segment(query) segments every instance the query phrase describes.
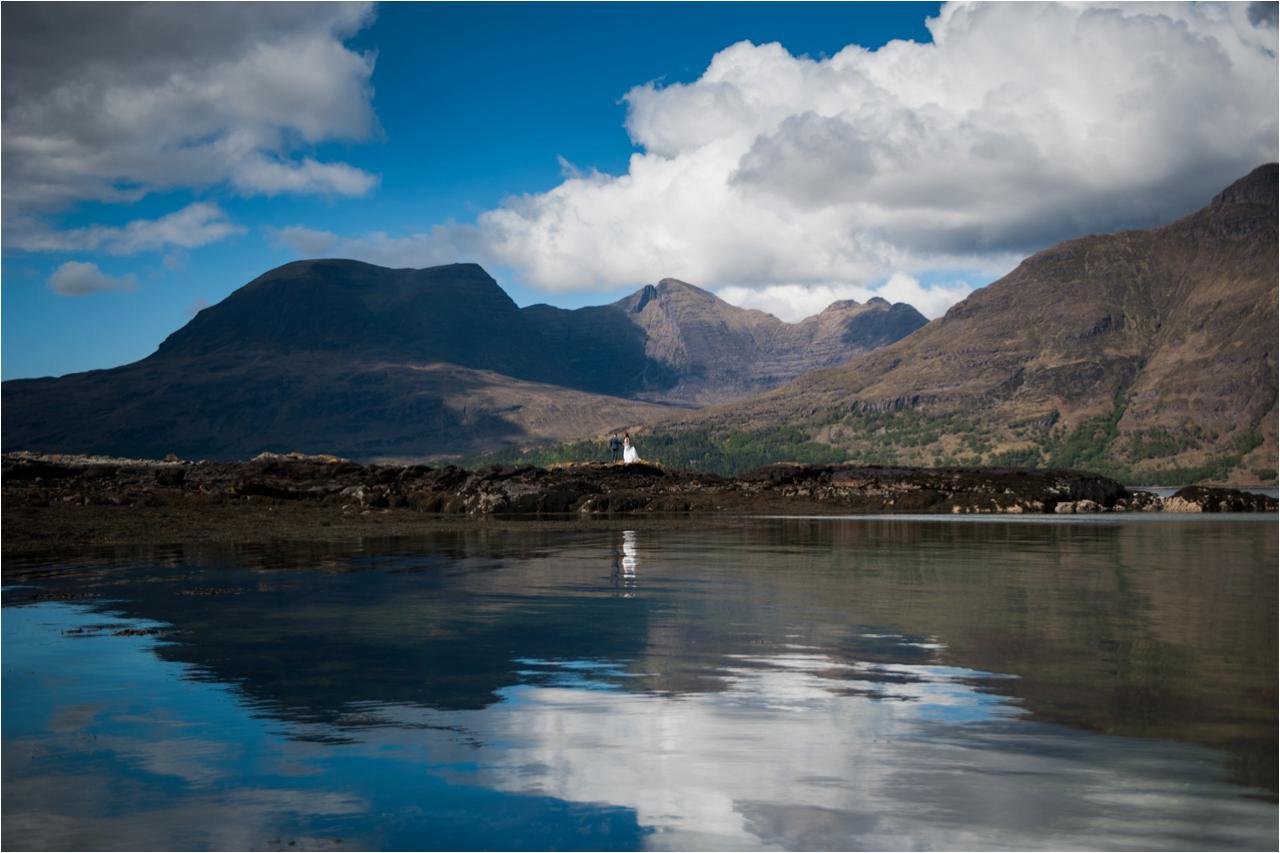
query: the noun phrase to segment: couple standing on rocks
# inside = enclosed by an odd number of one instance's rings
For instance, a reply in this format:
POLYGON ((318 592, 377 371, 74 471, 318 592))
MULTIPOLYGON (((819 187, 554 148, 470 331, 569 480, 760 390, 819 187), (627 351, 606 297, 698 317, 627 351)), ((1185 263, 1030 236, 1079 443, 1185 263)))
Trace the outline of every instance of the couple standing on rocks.
POLYGON ((610 438, 608 443, 610 452, 611 462, 619 462, 619 452, 621 451, 622 461, 626 464, 640 461, 636 450, 630 439, 629 433, 625 433, 620 443, 616 432, 610 438))

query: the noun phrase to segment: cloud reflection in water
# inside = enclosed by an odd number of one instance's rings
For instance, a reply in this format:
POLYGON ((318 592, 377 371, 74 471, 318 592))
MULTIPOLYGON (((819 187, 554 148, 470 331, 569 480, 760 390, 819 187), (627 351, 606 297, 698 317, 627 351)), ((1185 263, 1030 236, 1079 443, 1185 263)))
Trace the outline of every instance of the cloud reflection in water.
POLYGON ((554 685, 521 685, 503 691, 503 702, 479 712, 436 714, 409 707, 379 709, 386 726, 374 740, 397 740, 403 726, 448 720, 473 735, 468 744, 433 742, 429 759, 452 781, 582 803, 608 804, 633 810, 641 826, 655 829, 645 842, 654 849, 830 849, 1139 847, 1186 848, 1190 839, 1211 847, 1238 847, 1257 842, 1236 819, 1258 810, 1223 782, 1217 757, 1208 750, 1160 742, 1095 736, 1053 725, 1024 722, 1017 704, 981 689, 983 682, 1004 676, 933 665, 851 666, 815 654, 744 658, 725 672, 723 692, 669 695, 611 690, 618 668, 602 662, 537 661, 537 679, 554 685), (1198 765, 1203 782, 1186 784, 1187 762, 1198 765))

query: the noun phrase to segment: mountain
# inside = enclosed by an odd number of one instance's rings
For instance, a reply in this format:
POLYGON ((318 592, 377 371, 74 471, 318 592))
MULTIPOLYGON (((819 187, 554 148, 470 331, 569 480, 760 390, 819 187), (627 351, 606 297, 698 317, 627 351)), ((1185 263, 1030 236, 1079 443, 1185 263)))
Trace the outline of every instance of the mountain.
POLYGON ((156 457, 172 452, 191 457, 236 458, 270 449, 333 453, 365 459, 472 454, 508 445, 562 441, 670 415, 669 403, 731 398, 778 385, 810 367, 850 357, 912 323, 910 306, 844 306, 797 324, 738 309, 697 288, 664 281, 614 305, 567 311, 540 305, 521 310, 486 272, 473 263, 423 269, 389 269, 349 260, 311 260, 287 264, 254 279, 168 337, 154 354, 134 364, 62 377, 11 381, 3 384, 3 439, 5 448, 156 457), (732 364, 736 346, 743 346, 741 364, 732 364))
POLYGON ((446 362, 523 379, 563 383, 570 378, 558 361, 541 346, 540 336, 501 287, 479 265, 466 263, 422 269, 390 269, 350 260, 313 260, 290 263, 270 271, 232 293, 220 303, 203 310, 161 344, 156 356, 186 358, 216 354, 340 352, 358 358, 393 356, 410 363, 446 362))
POLYGON ((562 440, 664 415, 665 407, 580 391, 560 385, 572 377, 559 359, 546 351, 540 335, 493 279, 475 264, 458 264, 421 270, 392 270, 352 261, 320 260, 292 263, 266 273, 200 313, 161 344, 156 353, 131 365, 56 378, 15 380, 3 384, 3 436, 5 448, 160 457, 170 452, 190 457, 243 458, 267 449, 324 452, 369 459, 472 453, 510 443, 562 440))
POLYGON ((698 405, 739 399, 774 388, 812 369, 840 363, 906 336, 928 321, 912 306, 873 298, 863 305, 853 301, 838 302, 799 323, 787 323, 767 313, 737 307, 700 288, 668 277, 612 304, 569 311, 542 304, 523 309, 540 326, 551 350, 562 352, 577 374, 578 387, 654 400, 698 405))
POLYGON ((693 415, 667 428, 663 441, 703 446, 787 429, 836 457, 910 464, 1047 464, 1083 467, 1141 482, 1216 479, 1242 483, 1275 481, 1277 449, 1277 165, 1262 166, 1217 195, 1204 209, 1161 228, 1074 239, 1029 257, 1003 279, 977 291, 914 334, 837 367, 813 372, 767 395, 693 415))

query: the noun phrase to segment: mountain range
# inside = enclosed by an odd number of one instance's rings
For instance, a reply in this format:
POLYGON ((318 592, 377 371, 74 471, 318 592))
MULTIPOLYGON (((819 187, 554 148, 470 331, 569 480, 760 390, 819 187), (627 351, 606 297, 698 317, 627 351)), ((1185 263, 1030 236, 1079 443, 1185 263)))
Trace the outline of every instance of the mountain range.
POLYGON ((674 407, 724 401, 771 389, 816 367, 838 363, 897 339, 927 322, 913 307, 880 301, 838 303, 795 325, 758 311, 740 309, 693 285, 667 278, 611 305, 568 310, 541 304, 520 309, 486 272, 473 263, 423 269, 390 269, 348 260, 312 260, 287 264, 258 277, 169 336, 152 355, 131 365, 55 378, 8 381, 3 384, 3 437, 5 448, 138 456, 241 458, 267 449, 327 452, 364 459, 416 458, 479 452, 513 444, 559 441, 670 416, 674 407))
POLYGON ((817 367, 838 364, 902 338, 928 322, 913 306, 873 297, 867 302, 839 301, 798 323, 786 323, 765 312, 734 307, 705 290, 668 277, 610 305, 569 310, 539 304, 522 309, 538 326, 551 353, 561 354, 571 371, 571 383, 577 387, 657 401, 697 405, 735 400, 770 390, 817 367))
POLYGON ((368 460, 488 454, 495 462, 599 457, 601 432, 631 426, 651 459, 728 473, 778 460, 1080 467, 1138 482, 1275 482, 1277 462, 1277 165, 1269 163, 1233 184, 1196 212, 1159 228, 1078 238, 1042 251, 930 322, 905 304, 840 302, 796 324, 732 305, 690 284, 666 278, 612 304, 569 310, 539 304, 520 309, 486 272, 472 263, 398 271, 349 260, 300 261, 271 270, 200 313, 139 362, 114 369, 3 383, 3 440, 6 449, 240 459, 266 449, 326 452, 368 460))
POLYGON ((1074 466, 1118 475, 1132 482, 1186 482, 1203 478, 1243 483, 1275 482, 1277 441, 1277 165, 1269 163, 1229 186, 1202 209, 1163 227, 1075 239, 1036 253, 999 281, 979 290, 913 334, 837 367, 812 372, 775 391, 735 405, 704 410, 666 426, 661 442, 670 448, 719 446, 783 429, 799 432, 811 453, 825 449, 834 458, 906 464, 998 464, 1074 466))

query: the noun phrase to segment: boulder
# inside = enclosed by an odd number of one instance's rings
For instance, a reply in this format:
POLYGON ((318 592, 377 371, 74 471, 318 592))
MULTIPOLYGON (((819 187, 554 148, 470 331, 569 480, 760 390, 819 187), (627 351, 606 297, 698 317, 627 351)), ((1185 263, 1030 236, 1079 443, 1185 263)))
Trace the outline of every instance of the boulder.
POLYGON ((1268 496, 1235 489, 1197 486, 1189 486, 1181 489, 1164 501, 1164 510, 1170 512, 1277 512, 1277 499, 1268 496))

